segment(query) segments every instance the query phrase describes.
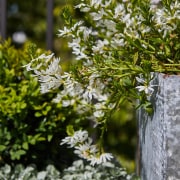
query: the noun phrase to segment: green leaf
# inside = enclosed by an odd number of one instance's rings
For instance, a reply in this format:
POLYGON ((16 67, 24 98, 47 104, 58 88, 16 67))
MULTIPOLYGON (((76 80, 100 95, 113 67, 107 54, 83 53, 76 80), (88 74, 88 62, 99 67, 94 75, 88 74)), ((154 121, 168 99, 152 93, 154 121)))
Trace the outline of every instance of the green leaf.
POLYGON ((0 150, 1 152, 5 150, 6 148, 6 146, 2 145, 0 145, 0 150))
POLYGON ((40 137, 36 140, 39 141, 45 141, 47 139, 44 137, 40 137))
POLYGON ((136 65, 138 60, 138 53, 137 51, 134 55, 133 60, 134 65, 136 65))
POLYGON ((22 145, 23 149, 28 150, 29 148, 28 142, 24 142, 22 145))
POLYGON ((48 140, 48 142, 50 142, 53 136, 52 134, 49 134, 47 138, 48 140))
POLYGON ((26 151, 21 149, 16 151, 11 150, 10 153, 12 161, 13 160, 17 160, 15 159, 19 160, 22 155, 26 154, 26 151))
POLYGON ((21 109, 25 109, 27 105, 26 103, 22 103, 21 105, 21 109))
POLYGON ((36 140, 33 136, 29 135, 28 138, 28 142, 33 145, 35 145, 36 141, 36 140))
POLYGON ((52 107, 51 106, 47 106, 46 109, 46 111, 50 112, 48 111, 50 111, 52 107))
POLYGON ((74 133, 74 129, 72 125, 68 125, 66 128, 66 131, 69 136, 72 136, 74 133))
POLYGON ((37 117, 41 117, 43 115, 39 112, 36 112, 35 115, 37 117))
POLYGON ((4 58, 3 57, 3 54, 1 50, 0 52, 0 59, 4 58))

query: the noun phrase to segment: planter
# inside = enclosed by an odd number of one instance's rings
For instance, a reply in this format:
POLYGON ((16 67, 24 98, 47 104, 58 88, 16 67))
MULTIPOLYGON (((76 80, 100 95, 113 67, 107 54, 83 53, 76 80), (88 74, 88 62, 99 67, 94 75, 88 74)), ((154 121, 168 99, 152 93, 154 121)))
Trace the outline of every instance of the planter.
POLYGON ((165 75, 160 73, 156 73, 152 84, 158 84, 151 98, 152 103, 154 108, 154 112, 150 117, 141 109, 139 110, 138 115, 139 141, 139 162, 140 176, 142 180, 176 180, 180 179, 180 75, 165 75))

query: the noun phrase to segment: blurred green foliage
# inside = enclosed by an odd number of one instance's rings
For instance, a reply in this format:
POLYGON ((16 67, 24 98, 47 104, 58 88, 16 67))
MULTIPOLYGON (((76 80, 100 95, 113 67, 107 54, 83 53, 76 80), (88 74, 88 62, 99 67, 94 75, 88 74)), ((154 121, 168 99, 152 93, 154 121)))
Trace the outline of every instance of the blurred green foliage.
MULTIPOLYGON (((46 41, 47 19, 47 1, 43 0, 44 1, 39 1, 33 0, 29 1, 15 0, 17 1, 12 0, 8 0, 7 3, 7 37, 13 38, 12 37, 15 32, 24 32, 29 40, 37 44, 38 47, 45 49, 46 47, 46 41)), ((64 42, 67 40, 63 39, 63 40, 57 37, 58 31, 59 29, 63 28, 64 21, 62 17, 61 19, 63 8, 67 6, 71 9, 71 13, 73 17, 78 17, 79 15, 79 11, 74 10, 73 6, 75 5, 76 1, 72 0, 53 0, 53 6, 54 4, 53 13, 53 44, 54 48, 53 50, 56 54, 61 55, 62 59, 66 61, 70 59, 72 57, 71 56, 67 47, 67 43, 64 42)))
POLYGON ((108 129, 105 135, 105 140, 108 150, 114 154, 123 167, 126 167, 129 172, 133 172, 135 169, 136 150, 137 140, 137 132, 136 125, 137 127, 136 118, 136 113, 134 109, 130 104, 129 102, 125 101, 122 106, 120 110, 119 108, 112 116, 112 120, 111 118, 108 122, 108 129))

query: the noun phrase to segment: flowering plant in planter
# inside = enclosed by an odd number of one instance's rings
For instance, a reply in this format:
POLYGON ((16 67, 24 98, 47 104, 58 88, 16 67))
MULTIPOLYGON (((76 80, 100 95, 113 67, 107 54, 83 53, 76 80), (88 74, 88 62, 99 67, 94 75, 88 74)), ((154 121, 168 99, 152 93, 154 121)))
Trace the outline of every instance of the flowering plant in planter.
POLYGON ((54 103, 59 103, 65 107, 72 107, 82 118, 78 121, 85 120, 90 121, 92 125, 91 129, 99 130, 100 134, 97 145, 93 145, 93 140, 88 135, 88 131, 80 127, 77 129, 73 128, 73 122, 68 126, 67 131, 69 136, 62 140, 62 144, 67 144, 71 147, 76 148, 74 152, 82 158, 86 159, 93 165, 100 164, 109 160, 113 157, 110 153, 105 153, 103 149, 103 134, 108 128, 108 121, 114 111, 119 108, 124 101, 135 99, 139 99, 140 105, 148 112, 152 112, 152 106, 149 100, 153 92, 156 85, 151 83, 153 76, 151 72, 176 73, 180 72, 180 44, 179 40, 180 36, 180 4, 178 0, 146 0, 142 1, 136 0, 124 0, 120 1, 110 0, 82 0, 75 8, 80 10, 84 17, 84 21, 80 20, 73 20, 67 7, 64 9, 63 14, 66 24, 63 30, 59 30, 58 36, 69 38, 68 46, 72 48, 72 52, 75 56, 70 71, 64 72, 60 64, 60 58, 56 58, 53 54, 47 55, 43 54, 38 57, 34 57, 29 64, 25 65, 28 70, 32 70, 34 74, 38 78, 41 85, 41 93, 47 93, 52 90, 57 96, 53 99, 54 103))

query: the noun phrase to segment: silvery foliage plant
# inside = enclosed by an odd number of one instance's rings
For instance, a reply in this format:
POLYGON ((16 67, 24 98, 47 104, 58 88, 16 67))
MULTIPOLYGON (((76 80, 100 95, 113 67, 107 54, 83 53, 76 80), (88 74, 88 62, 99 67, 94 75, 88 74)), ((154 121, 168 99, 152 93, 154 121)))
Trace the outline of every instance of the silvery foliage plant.
POLYGON ((128 174, 125 169, 120 167, 117 163, 117 165, 107 162, 102 165, 100 165, 95 167, 85 164, 82 160, 78 160, 73 162, 72 166, 69 167, 63 170, 63 172, 59 172, 53 165, 48 165, 45 170, 40 171, 39 172, 34 164, 30 165, 26 167, 25 167, 21 164, 17 164, 14 168, 11 166, 7 164, 0 168, 0 179, 3 180, 112 180, 118 180, 138 180, 138 178, 133 174, 128 174))
POLYGON ((124 0, 120 1, 110 0, 82 0, 73 8, 81 10, 85 18, 81 20, 76 20, 72 18, 68 8, 65 8, 63 14, 66 24, 64 28, 58 31, 58 37, 68 38, 69 42, 68 45, 74 55, 74 59, 71 70, 66 73, 60 65, 60 58, 55 57, 53 53, 48 55, 44 54, 33 58, 30 63, 25 66, 28 71, 32 71, 35 77, 37 77, 40 83, 42 93, 55 92, 56 96, 53 100, 54 103, 60 103, 64 108, 72 107, 77 114, 93 124, 93 128, 99 132, 100 136, 96 144, 88 135, 87 130, 71 128, 68 132, 68 136, 63 139, 61 144, 67 144, 70 148, 74 148, 74 152, 80 157, 87 160, 93 166, 105 163, 113 158, 112 153, 105 153, 103 149, 103 138, 104 132, 108 129, 108 125, 111 115, 116 109, 120 108, 122 103, 127 100, 139 99, 140 107, 144 108, 148 113, 152 113, 152 106, 149 100, 154 91, 155 84, 152 84, 153 72, 157 72, 170 73, 179 71, 179 61, 180 53, 179 49, 180 45, 179 41, 180 25, 180 5, 179 0, 146 0, 142 1, 136 0, 124 0))
POLYGON ((125 169, 122 168, 117 165, 114 164, 109 162, 104 163, 101 165, 94 167, 89 165, 85 165, 82 160, 78 160, 74 162, 72 166, 64 170, 62 180, 91 180, 118 180, 138 180, 138 178, 133 174, 128 174, 125 169))
POLYGON ((60 172, 52 165, 48 165, 45 170, 41 171, 38 171, 35 165, 33 165, 33 164, 26 167, 25 168, 22 164, 18 164, 14 167, 7 164, 3 165, 5 166, 0 167, 0 179, 3 180, 60 180, 60 172))

